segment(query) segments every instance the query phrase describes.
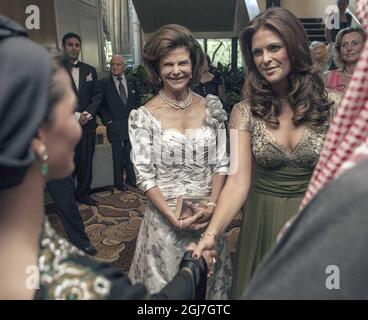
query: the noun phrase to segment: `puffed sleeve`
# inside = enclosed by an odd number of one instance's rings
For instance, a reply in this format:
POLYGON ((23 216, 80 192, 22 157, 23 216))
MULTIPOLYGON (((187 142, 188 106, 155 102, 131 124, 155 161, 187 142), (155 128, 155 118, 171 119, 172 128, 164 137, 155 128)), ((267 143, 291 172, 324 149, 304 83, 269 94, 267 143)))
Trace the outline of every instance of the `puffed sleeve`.
POLYGON ((227 174, 229 165, 229 159, 227 151, 227 138, 225 122, 227 119, 227 114, 223 107, 222 103, 218 97, 213 95, 209 95, 206 97, 208 109, 207 119, 207 123, 216 133, 216 164, 213 170, 213 174, 227 174))
POLYGON ((132 110, 129 117, 129 135, 132 147, 131 158, 134 168, 136 176, 137 186, 144 192, 156 186, 156 168, 154 159, 153 138, 153 124, 145 110, 142 107, 137 110, 132 110))
POLYGON ((215 174, 226 174, 228 173, 229 165, 229 159, 227 151, 227 137, 225 123, 223 122, 219 125, 218 129, 217 140, 217 160, 216 165, 213 172, 215 174))
POLYGON ((248 104, 243 101, 234 106, 230 117, 230 129, 236 129, 244 131, 251 131, 251 113, 249 104, 248 104))

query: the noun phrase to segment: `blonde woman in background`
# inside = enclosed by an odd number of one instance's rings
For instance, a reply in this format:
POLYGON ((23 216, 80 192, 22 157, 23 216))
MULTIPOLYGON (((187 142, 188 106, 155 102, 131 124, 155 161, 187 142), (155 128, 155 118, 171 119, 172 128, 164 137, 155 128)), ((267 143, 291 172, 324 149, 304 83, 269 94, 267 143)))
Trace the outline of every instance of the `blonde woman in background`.
POLYGON ((312 58, 312 60, 314 64, 316 72, 322 73, 326 71, 327 67, 328 59, 328 51, 327 47, 323 42, 317 41, 313 41, 310 45, 310 50, 312 58))
POLYGON ((350 27, 340 31, 337 36, 334 48, 334 59, 335 63, 339 68, 336 70, 329 71, 324 74, 326 87, 333 90, 345 93, 354 73, 355 68, 360 56, 360 54, 363 49, 366 38, 366 34, 364 30, 358 27, 350 27))

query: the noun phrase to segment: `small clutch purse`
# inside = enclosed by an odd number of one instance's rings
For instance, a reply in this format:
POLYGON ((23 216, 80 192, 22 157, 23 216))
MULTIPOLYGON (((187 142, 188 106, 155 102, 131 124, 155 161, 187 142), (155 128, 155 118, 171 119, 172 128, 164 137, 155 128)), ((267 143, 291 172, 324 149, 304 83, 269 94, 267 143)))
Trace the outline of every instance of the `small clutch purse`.
POLYGON ((199 196, 179 196, 177 199, 176 206, 176 210, 175 214, 178 219, 184 219, 189 217, 193 215, 193 211, 188 207, 186 203, 191 203, 194 205, 198 204, 197 205, 206 207, 209 202, 211 201, 211 197, 199 196))

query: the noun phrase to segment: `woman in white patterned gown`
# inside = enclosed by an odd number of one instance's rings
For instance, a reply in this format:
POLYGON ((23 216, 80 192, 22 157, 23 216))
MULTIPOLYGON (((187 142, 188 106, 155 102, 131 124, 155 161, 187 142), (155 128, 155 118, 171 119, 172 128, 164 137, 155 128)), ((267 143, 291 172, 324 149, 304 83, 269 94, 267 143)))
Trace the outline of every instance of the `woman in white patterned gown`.
MULTIPOLYGON (((198 81, 204 65, 205 57, 199 44, 187 28, 177 25, 167 25, 158 30, 145 45, 143 55, 150 82, 160 88, 160 92, 144 106, 132 111, 129 120, 129 132, 132 145, 132 160, 137 176, 137 184, 149 200, 139 233, 135 252, 129 275, 133 282, 142 282, 153 292, 158 292, 171 280, 177 270, 186 246, 200 238, 201 233, 208 224, 214 210, 216 201, 224 184, 229 162, 227 157, 225 124, 226 114, 218 97, 210 95, 205 99, 195 94, 189 88, 198 81), (211 197, 207 206, 186 218, 180 220, 175 214, 177 197, 182 195, 202 196, 211 197)), ((218 257, 213 269, 213 276, 208 279, 207 299, 227 299, 231 283, 231 264, 224 237, 219 239, 217 249, 218 257)))

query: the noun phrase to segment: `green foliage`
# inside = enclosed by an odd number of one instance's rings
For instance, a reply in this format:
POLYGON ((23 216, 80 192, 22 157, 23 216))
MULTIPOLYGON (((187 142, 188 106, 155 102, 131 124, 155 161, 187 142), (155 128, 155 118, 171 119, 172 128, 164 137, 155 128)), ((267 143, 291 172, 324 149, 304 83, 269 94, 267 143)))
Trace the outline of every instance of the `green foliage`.
MULTIPOLYGON (((231 58, 232 46, 231 39, 207 39, 207 53, 210 57, 212 63, 215 65, 218 63, 222 63, 224 65, 231 64, 231 58)), ((242 55, 239 43, 238 45, 238 58, 237 65, 241 67, 243 63, 242 60, 242 55)), ((204 39, 198 40, 204 49, 204 39)))
POLYGON ((230 105, 230 110, 234 105, 242 100, 242 91, 244 83, 244 73, 243 68, 234 70, 231 69, 231 65, 229 64, 225 66, 222 63, 218 62, 217 67, 218 70, 222 75, 224 79, 227 97, 230 105))
POLYGON ((157 89, 151 85, 150 84, 147 80, 147 72, 143 65, 139 65, 135 67, 130 67, 126 68, 125 73, 130 76, 132 76, 136 78, 141 91, 142 97, 142 103, 144 104, 151 100, 156 93, 157 95, 157 89))

